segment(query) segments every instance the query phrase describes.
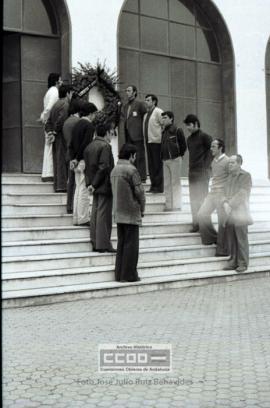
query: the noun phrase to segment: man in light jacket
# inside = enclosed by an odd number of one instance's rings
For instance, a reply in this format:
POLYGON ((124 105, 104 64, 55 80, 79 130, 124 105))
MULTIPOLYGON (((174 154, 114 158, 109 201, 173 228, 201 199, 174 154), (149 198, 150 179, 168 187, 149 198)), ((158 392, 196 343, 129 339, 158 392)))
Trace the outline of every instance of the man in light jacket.
POLYGON ((145 208, 145 197, 144 190, 139 173, 134 164, 136 157, 136 147, 131 144, 124 144, 121 149, 119 155, 119 161, 111 173, 111 181, 113 196, 113 211, 114 219, 117 224, 117 235, 118 239, 115 272, 115 277, 116 281, 125 282, 132 282, 140 280, 137 270, 137 266, 139 253, 139 226, 141 223, 145 208))
POLYGON ((162 110, 157 106, 158 102, 157 96, 153 94, 148 94, 145 98, 146 108, 147 106, 147 112, 144 116, 143 125, 144 136, 147 152, 148 163, 148 167, 151 184, 150 188, 147 192, 158 193, 163 193, 163 166, 161 158, 161 148, 162 126, 162 110))
POLYGON ((223 140, 216 138, 211 142, 211 152, 213 156, 213 160, 211 166, 212 173, 211 184, 211 188, 202 205, 199 210, 198 215, 199 229, 203 245, 217 244, 216 249, 216 256, 227 256, 227 246, 224 225, 224 210, 220 200, 224 197, 224 187, 229 175, 229 158, 225 153, 225 144, 223 140), (211 215, 215 210, 217 211, 218 219, 218 234, 212 223, 211 215))
POLYGON ((244 171, 241 167, 243 159, 241 155, 237 154, 230 157, 229 162, 229 168, 230 174, 224 188, 224 193, 223 206, 227 215, 226 226, 227 237, 229 246, 229 250, 231 258, 224 270, 235 270, 240 273, 245 271, 248 268, 249 258, 248 225, 253 223, 249 210, 249 198, 252 185, 252 181, 250 173, 244 171))

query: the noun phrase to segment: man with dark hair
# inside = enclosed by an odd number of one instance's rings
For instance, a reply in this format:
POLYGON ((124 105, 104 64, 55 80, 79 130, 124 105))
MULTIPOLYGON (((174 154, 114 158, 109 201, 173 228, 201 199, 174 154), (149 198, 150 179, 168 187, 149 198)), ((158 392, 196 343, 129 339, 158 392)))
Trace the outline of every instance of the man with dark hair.
POLYGON ((74 127, 72 132, 72 136, 69 148, 70 158, 70 168, 74 170, 75 174, 75 182, 76 186, 75 190, 73 208, 73 225, 89 225, 90 220, 89 207, 89 195, 86 187, 84 170, 85 168, 85 164, 83 156, 83 153, 88 144, 92 142, 95 130, 95 128, 92 122, 95 118, 97 111, 97 107, 93 103, 87 102, 83 102, 80 110, 81 112, 81 118, 74 127))
MULTIPOLYGON (((47 121, 49 117, 50 112, 52 108, 59 98, 59 88, 62 84, 61 75, 58 73, 50 73, 48 77, 48 89, 44 97, 43 102, 44 108, 38 120, 40 122, 44 125, 44 130, 47 121)), ((50 138, 45 130, 45 140, 44 149, 42 170, 42 174, 41 178, 43 182, 49 181, 53 181, 53 156, 52 149, 51 136, 50 138)))
POLYGON ((74 170, 71 170, 69 165, 70 161, 70 153, 69 148, 72 136, 72 132, 76 124, 80 118, 80 112, 82 104, 82 100, 78 98, 71 100, 68 111, 68 117, 64 123, 63 128, 63 135, 65 140, 66 148, 66 160, 68 176, 67 185, 67 213, 73 214, 73 204, 75 188, 75 177, 74 170))
POLYGON ((146 107, 144 103, 137 100, 137 88, 133 85, 131 85, 126 88, 126 92, 128 100, 127 104, 124 105, 123 110, 124 125, 125 137, 125 142, 135 145, 137 149, 136 162, 135 164, 138 169, 142 182, 146 182, 146 172, 145 151, 143 133, 143 118, 146 111, 146 107))
POLYGON ((146 108, 147 106, 147 112, 144 116, 143 124, 144 138, 146 144, 148 163, 148 167, 151 184, 150 188, 148 192, 157 193, 163 192, 163 167, 161 157, 161 148, 162 126, 162 117, 161 115, 163 111, 157 106, 158 102, 157 96, 153 94, 148 94, 145 98, 146 108))
POLYGON ((59 98, 59 88, 62 84, 61 74, 57 73, 50 73, 48 77, 48 90, 45 95, 44 98, 44 109, 40 116, 40 121, 44 123, 45 124, 49 116, 50 111, 55 103, 59 98))
POLYGON ((115 272, 115 277, 116 281, 125 282, 132 282, 140 280, 137 270, 137 266, 139 253, 139 226, 144 215, 145 203, 145 198, 144 189, 138 171, 134 165, 136 158, 136 147, 131 144, 124 144, 121 149, 119 155, 119 160, 116 166, 111 173, 111 180, 113 195, 113 212, 115 221, 117 224, 117 235, 118 239, 115 272))
POLYGON ((108 124, 96 126, 96 138, 88 145, 84 151, 85 171, 85 181, 89 191, 93 194, 93 199, 90 226, 90 230, 91 242, 93 247, 93 251, 100 252, 116 252, 111 243, 112 217, 112 194, 110 178, 110 174, 114 166, 114 162, 111 145, 110 145, 112 138, 115 134, 114 126, 110 123, 106 123, 108 124))
POLYGON ((181 175, 182 157, 184 156, 186 149, 186 142, 184 134, 181 128, 177 128, 174 124, 174 114, 170 111, 166 111, 161 114, 163 122, 163 130, 161 144, 161 158, 163 161, 164 183, 165 200, 165 210, 169 211, 172 210, 181 210, 182 205, 181 186, 181 175))
POLYGON ((189 175, 188 173, 189 183, 190 201, 193 226, 190 232, 199 232, 198 216, 198 212, 204 200, 208 193, 208 188, 210 176, 210 168, 212 157, 210 149, 212 140, 212 138, 200 129, 200 122, 197 116, 193 114, 188 114, 185 119, 184 122, 190 135, 187 140, 187 144, 189 152, 189 175))
POLYGON ((211 144, 211 151, 213 158, 211 166, 212 171, 211 186, 210 192, 208 194, 199 210, 198 215, 199 229, 203 245, 217 244, 216 252, 216 256, 227 256, 227 250, 224 226, 225 213, 222 204, 222 200, 224 196, 224 187, 229 175, 229 169, 228 165, 229 161, 229 157, 225 153, 225 145, 223 140, 219 139, 214 139, 211 144), (218 234, 214 227, 211 219, 211 215, 215 210, 217 210, 218 220, 218 234))
POLYGON ((50 138, 50 142, 53 143, 53 156, 54 178, 54 188, 55 192, 65 192, 67 188, 67 178, 66 155, 66 147, 65 140, 63 134, 63 127, 64 123, 68 116, 68 112, 69 106, 73 93, 72 86, 68 85, 61 85, 59 89, 59 100, 55 103, 50 112, 50 114, 45 126, 45 130, 48 134, 50 138))
POLYGON ((248 268, 249 258, 248 225, 253 223, 249 210, 249 198, 252 185, 252 181, 251 176, 248 172, 244 171, 241 167, 243 161, 241 155, 237 154, 230 157, 229 162, 229 170, 230 174, 224 188, 223 208, 227 216, 226 225, 226 232, 228 240, 230 259, 224 270, 235 270, 240 273, 245 271, 248 268))

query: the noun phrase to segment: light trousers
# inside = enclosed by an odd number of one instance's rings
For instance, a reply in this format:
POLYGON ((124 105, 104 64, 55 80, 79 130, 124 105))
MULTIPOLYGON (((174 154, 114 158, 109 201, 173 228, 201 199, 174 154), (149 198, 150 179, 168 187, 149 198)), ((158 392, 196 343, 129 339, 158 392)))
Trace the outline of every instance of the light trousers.
POLYGON ((200 236, 201 234, 202 243, 206 245, 214 243, 218 244, 216 250, 217 254, 226 256, 228 252, 225 231, 224 224, 226 217, 223 207, 221 204, 222 199, 224 195, 222 192, 210 192, 205 199, 198 212, 198 217, 200 236), (218 233, 215 229, 212 222, 211 215, 216 209, 218 217, 218 233))
POLYGON ((182 205, 181 184, 181 175, 182 157, 178 157, 174 159, 164 160, 163 163, 164 184, 165 202, 165 210, 181 210, 182 205))
POLYGON ((75 182, 76 186, 74 195, 73 212, 73 224, 78 225, 83 224, 90 221, 90 198, 88 190, 85 183, 85 173, 84 175, 85 164, 84 160, 81 160, 78 165, 74 170, 75 174, 75 182))
POLYGON ((49 144, 47 140, 47 134, 45 131, 44 135, 45 137, 44 152, 43 157, 42 176, 41 176, 43 181, 52 181, 54 176, 53 157, 53 144, 51 143, 49 144))

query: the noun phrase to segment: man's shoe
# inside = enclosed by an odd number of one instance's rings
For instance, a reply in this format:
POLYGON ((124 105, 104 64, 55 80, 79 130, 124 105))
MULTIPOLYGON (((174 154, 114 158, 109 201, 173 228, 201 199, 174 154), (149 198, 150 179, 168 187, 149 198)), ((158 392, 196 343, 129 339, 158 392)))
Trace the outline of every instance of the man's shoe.
POLYGON ((116 253, 118 251, 116 249, 112 248, 108 249, 104 252, 112 253, 116 253))
POLYGON ((229 255, 227 254, 217 253, 216 252, 215 257, 226 257, 229 255))
POLYGON ((87 223, 79 224, 77 225, 81 226, 90 226, 90 222, 85 222, 87 223))
POLYGON ((141 281, 141 278, 137 277, 139 278, 135 280, 130 280, 126 282, 137 282, 141 281))
POLYGON ((247 267, 243 266, 238 266, 236 269, 237 272, 240 273, 245 272, 247 269, 247 267))
POLYGON ((228 265, 223 268, 224 271, 235 270, 236 268, 236 266, 228 265))
POLYGON ((154 192, 152 188, 149 189, 145 192, 149 193, 153 193, 154 192))
POLYGON ((189 231, 190 233, 194 233, 199 232, 199 227, 192 227, 189 231))
POLYGON ((117 250, 113 248, 108 248, 110 249, 96 249, 92 250, 95 252, 104 253, 116 253, 117 251, 117 250))

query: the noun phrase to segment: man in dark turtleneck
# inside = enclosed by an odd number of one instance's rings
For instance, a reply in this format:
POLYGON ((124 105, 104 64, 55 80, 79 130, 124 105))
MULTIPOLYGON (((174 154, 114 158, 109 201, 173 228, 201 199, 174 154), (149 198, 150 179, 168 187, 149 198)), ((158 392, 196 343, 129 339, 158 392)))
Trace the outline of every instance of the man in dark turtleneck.
POLYGON ((163 123, 163 129, 161 143, 161 156, 163 163, 164 184, 165 200, 165 211, 176 210, 181 210, 182 205, 181 188, 181 170, 182 158, 186 150, 186 142, 183 130, 174 125, 174 114, 170 111, 166 111, 161 114, 163 123))
POLYGON ((199 231, 198 216, 198 212, 202 204, 208 193, 209 180, 211 172, 210 168, 212 160, 211 147, 212 137, 203 132, 200 128, 200 122, 197 116, 193 114, 188 114, 185 119, 184 122, 190 135, 187 140, 187 144, 189 152, 189 183, 190 201, 193 226, 190 232, 195 232, 199 231))
POLYGON ((139 172, 142 182, 146 182, 146 171, 145 152, 143 132, 143 120, 144 116, 147 111, 146 106, 142 101, 137 101, 137 88, 133 85, 131 85, 126 88, 126 93, 128 100, 127 104, 123 108, 124 127, 125 133, 125 142, 130 143, 136 146, 137 152, 135 165, 139 172))

